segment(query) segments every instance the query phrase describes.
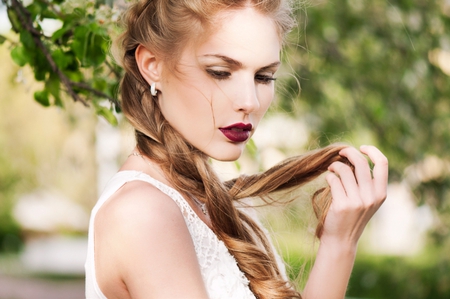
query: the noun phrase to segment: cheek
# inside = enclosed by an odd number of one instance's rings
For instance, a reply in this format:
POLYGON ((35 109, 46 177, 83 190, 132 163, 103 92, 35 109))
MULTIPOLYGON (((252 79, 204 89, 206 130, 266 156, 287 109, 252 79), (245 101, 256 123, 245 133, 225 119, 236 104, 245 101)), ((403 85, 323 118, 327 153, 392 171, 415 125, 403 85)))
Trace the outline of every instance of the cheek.
POLYGON ((274 92, 272 87, 272 89, 266 88, 266 89, 262 91, 259 95, 259 100, 260 106, 258 110, 253 113, 253 114, 252 120, 257 129, 259 123, 264 116, 268 109, 272 103, 274 96, 274 92))
POLYGON ((203 131, 203 128, 213 127, 214 122, 214 118, 211 105, 210 92, 207 87, 200 89, 198 85, 181 83, 176 85, 172 84, 167 85, 167 92, 163 96, 159 98, 161 110, 167 121, 179 132, 186 138, 189 139, 193 132, 198 132, 203 131))
POLYGON ((258 115, 261 119, 267 111, 268 109, 271 105, 273 101, 274 97, 274 88, 272 87, 266 87, 265 90, 261 91, 259 98, 260 106, 260 107, 257 112, 258 115))
POLYGON ((195 80, 193 80, 191 78, 187 78, 183 77, 179 79, 177 78, 170 78, 173 80, 167 80, 165 83, 165 90, 167 91, 161 99, 160 97, 161 109, 168 111, 176 111, 178 115, 183 115, 187 116, 196 113, 200 114, 206 110, 209 106, 209 96, 207 88, 201 88, 201 84, 195 80))

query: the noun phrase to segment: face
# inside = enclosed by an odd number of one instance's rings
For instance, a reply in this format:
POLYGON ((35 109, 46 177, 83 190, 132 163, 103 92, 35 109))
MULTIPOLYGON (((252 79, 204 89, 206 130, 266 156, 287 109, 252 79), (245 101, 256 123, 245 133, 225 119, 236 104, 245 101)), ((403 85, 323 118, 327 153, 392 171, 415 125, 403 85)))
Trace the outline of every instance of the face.
POLYGON ((165 118, 188 142, 211 158, 223 161, 234 161, 241 155, 246 143, 254 132, 274 97, 274 75, 279 66, 281 42, 277 29, 272 19, 259 13, 250 7, 239 10, 219 14, 220 25, 207 39, 196 45, 186 46, 176 67, 177 73, 162 70, 162 79, 158 84, 160 108, 165 118))

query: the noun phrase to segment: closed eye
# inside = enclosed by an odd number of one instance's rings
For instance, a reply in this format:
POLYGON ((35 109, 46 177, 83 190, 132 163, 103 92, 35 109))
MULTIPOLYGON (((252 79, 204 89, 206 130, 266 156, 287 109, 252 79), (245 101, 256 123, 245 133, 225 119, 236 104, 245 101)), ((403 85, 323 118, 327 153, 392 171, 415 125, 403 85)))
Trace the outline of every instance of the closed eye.
POLYGON ((230 78, 231 74, 230 72, 225 71, 221 71, 217 70, 207 69, 206 71, 209 75, 215 79, 220 80, 224 80, 230 78))
POLYGON ((270 75, 255 74, 255 81, 262 84, 270 84, 271 82, 276 80, 277 79, 270 75))

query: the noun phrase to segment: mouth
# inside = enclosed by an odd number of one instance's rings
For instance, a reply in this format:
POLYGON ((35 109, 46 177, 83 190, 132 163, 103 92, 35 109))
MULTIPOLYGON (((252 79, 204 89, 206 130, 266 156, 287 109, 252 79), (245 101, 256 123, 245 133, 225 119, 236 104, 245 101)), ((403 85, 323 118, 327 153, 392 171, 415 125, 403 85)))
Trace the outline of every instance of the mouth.
POLYGON ((252 129, 252 124, 249 124, 237 123, 226 127, 220 128, 219 129, 230 141, 240 143, 240 142, 244 142, 249 139, 252 129))

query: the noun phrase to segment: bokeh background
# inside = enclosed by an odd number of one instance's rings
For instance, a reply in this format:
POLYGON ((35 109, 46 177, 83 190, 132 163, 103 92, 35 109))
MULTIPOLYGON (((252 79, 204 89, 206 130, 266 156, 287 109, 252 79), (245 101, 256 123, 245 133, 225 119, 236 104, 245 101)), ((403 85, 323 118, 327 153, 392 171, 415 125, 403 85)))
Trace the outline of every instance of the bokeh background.
MULTIPOLYGON (((348 292, 348 298, 437 299, 450 297, 450 0, 333 0, 297 2, 298 27, 288 37, 283 55, 284 64, 278 75, 276 101, 258 130, 248 151, 237 163, 215 163, 224 178, 265 169, 287 157, 337 141, 354 145, 375 144, 386 154, 390 162, 390 181, 387 201, 369 224, 360 242, 359 250, 348 292)), ((89 109, 63 93, 47 95, 38 92, 50 87, 36 73, 37 68, 18 47, 28 40, 12 30, 5 6, 1 1, 0 9, 0 299, 43 298, 84 298, 83 273, 89 213, 107 180, 113 175, 134 146, 132 129, 121 116, 98 99, 92 99, 89 109)), ((313 261, 317 243, 310 235, 313 221, 308 201, 311 185, 288 196, 299 196, 298 200, 288 205, 260 209, 261 216, 289 265, 290 276, 300 284, 313 261)), ((78 15, 108 29, 101 33, 97 27, 85 35, 94 36, 109 33, 122 3, 110 11, 112 4, 84 0, 50 1, 25 1, 36 16, 49 5, 65 12, 68 4, 80 10, 78 15)), ((76 44, 73 53, 64 52, 79 68, 86 81, 101 89, 117 83, 114 76, 103 75, 97 68, 108 58, 104 49, 90 62, 79 58, 76 44)), ((50 42, 54 33, 75 23, 61 22, 56 16, 43 14, 36 19, 50 42)), ((103 49, 105 38, 97 41, 103 49)), ((89 102, 89 94, 81 93, 89 102)), ((84 45, 95 47, 86 40, 84 45)), ((53 79, 50 73, 45 79, 53 79)))

